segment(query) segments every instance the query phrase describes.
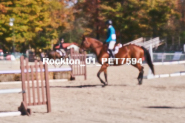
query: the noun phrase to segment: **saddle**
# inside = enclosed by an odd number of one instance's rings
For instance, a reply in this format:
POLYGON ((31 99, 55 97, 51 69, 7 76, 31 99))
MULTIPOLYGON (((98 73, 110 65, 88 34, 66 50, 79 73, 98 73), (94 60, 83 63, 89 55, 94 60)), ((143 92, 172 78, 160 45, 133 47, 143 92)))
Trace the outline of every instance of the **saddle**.
POLYGON ((118 47, 118 51, 120 47, 121 48, 123 45, 121 43, 117 43, 117 45, 116 43, 113 49, 114 52, 118 47))
MULTIPOLYGON (((117 43, 117 45, 116 43, 113 49, 113 53, 114 55, 118 53, 120 48, 123 46, 121 43, 117 43)), ((107 52, 108 53, 109 53, 108 49, 107 52)))
POLYGON ((58 52, 60 55, 61 56, 63 57, 65 55, 61 52, 63 51, 57 50, 55 51, 58 52))

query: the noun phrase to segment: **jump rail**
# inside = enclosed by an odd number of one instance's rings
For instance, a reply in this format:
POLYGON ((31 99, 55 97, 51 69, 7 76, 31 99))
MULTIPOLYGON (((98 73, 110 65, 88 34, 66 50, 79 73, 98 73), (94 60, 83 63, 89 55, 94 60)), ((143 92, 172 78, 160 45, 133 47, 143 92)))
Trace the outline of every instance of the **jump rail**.
POLYGON ((0 94, 15 93, 23 93, 22 89, 2 89, 4 90, 0 90, 0 94))
POLYGON ((144 38, 142 37, 140 38, 139 38, 130 42, 129 42, 123 45, 134 44, 140 43, 144 41, 144 38))
MULTIPOLYGON (((69 68, 51 68, 53 69, 48 69, 48 72, 53 72, 66 71, 70 71, 73 69, 69 68)), ((20 74, 21 72, 21 70, 10 70, 12 71, 8 70, 6 71, 0 71, 0 74, 20 74)), ((37 72, 40 72, 40 69, 38 69, 37 72)), ((25 73, 27 71, 25 68, 25 73)), ((30 72, 31 72, 31 70, 27 70, 30 72)), ((43 68, 42 71, 45 71, 43 68)), ((34 72, 36 72, 35 70, 34 72)))

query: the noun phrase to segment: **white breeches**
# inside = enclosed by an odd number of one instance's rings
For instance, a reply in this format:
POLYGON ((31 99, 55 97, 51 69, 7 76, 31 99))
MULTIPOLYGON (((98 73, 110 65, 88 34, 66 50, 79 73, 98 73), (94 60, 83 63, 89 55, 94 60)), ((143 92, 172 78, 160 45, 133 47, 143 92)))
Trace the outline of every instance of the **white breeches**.
POLYGON ((116 41, 111 41, 110 40, 108 49, 113 50, 114 47, 116 43, 116 41))

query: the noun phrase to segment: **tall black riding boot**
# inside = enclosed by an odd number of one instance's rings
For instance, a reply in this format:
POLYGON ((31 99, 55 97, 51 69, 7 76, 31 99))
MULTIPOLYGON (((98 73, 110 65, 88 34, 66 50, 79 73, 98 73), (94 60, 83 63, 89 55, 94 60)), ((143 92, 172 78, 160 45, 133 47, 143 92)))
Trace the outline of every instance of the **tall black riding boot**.
POLYGON ((109 50, 110 55, 109 53, 110 57, 115 58, 113 54, 113 51, 109 49, 109 50))

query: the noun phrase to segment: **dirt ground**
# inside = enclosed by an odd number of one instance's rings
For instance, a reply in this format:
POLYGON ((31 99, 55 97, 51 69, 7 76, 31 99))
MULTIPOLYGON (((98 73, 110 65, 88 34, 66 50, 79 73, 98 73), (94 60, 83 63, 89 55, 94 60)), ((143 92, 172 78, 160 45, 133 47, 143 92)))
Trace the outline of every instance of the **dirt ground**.
MULTIPOLYGON (((46 106, 40 106, 30 107, 34 113, 30 116, 24 116, 6 117, 0 118, 0 123, 185 123, 185 76, 177 77, 172 77, 156 79, 149 79, 151 80, 144 79, 143 83, 140 87, 137 81, 138 71, 133 67, 127 65, 116 67, 108 67, 108 79, 109 85, 103 88, 99 85, 101 85, 96 75, 100 67, 92 66, 87 66, 87 81, 82 77, 76 77, 75 81, 64 82, 50 83, 52 113, 46 113, 46 106)), ((22 94, 1 94, 0 97, 1 102, 0 107, 0 112, 5 111, 17 111, 17 107, 19 106, 22 99, 22 94)), ((185 69, 184 65, 172 65, 171 68, 168 64, 168 66, 155 66, 156 74, 173 73, 173 72, 184 71, 185 69)), ((7 84, 9 85, 0 84, 0 89, 15 88, 19 88, 22 86, 19 84, 7 84)), ((148 67, 145 67, 145 75, 147 75, 148 67)), ((103 74, 101 75, 104 80, 103 74)))

